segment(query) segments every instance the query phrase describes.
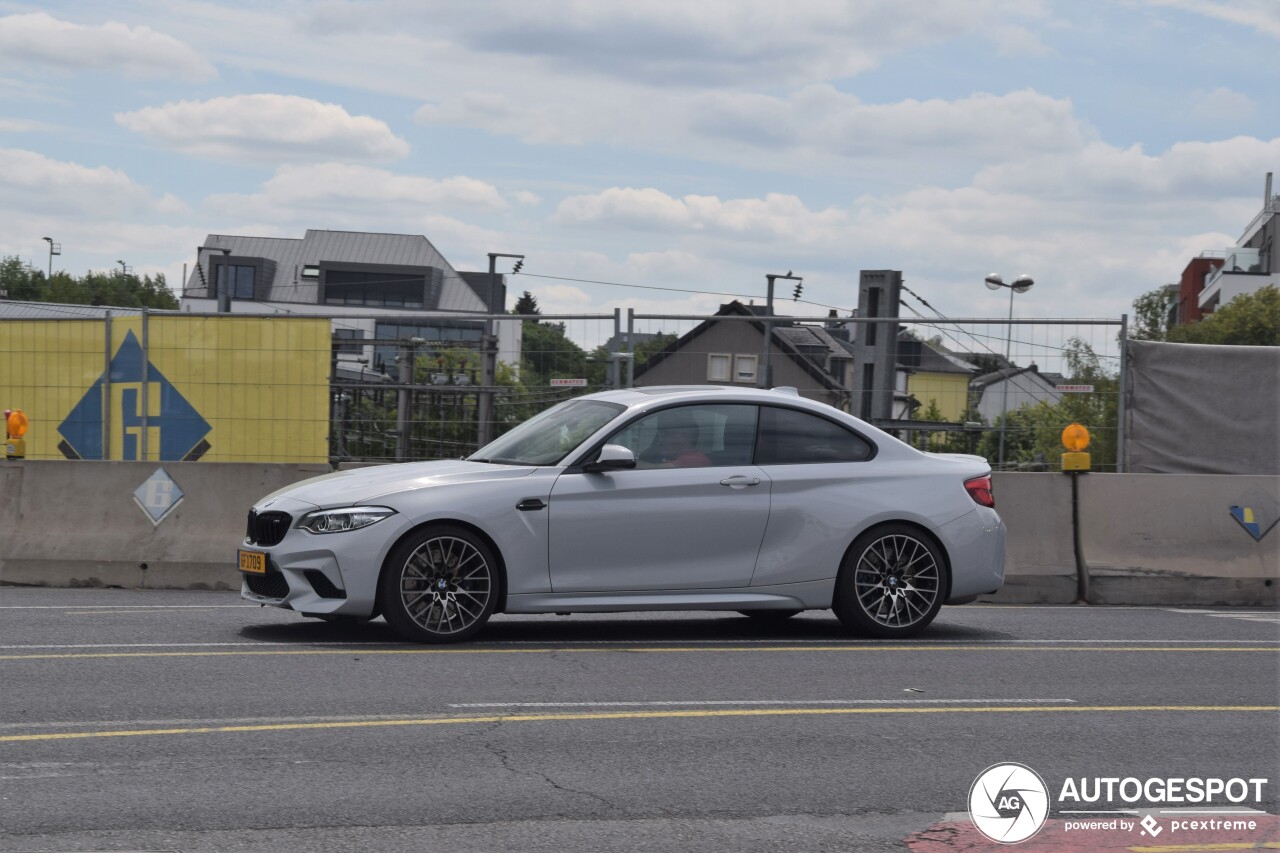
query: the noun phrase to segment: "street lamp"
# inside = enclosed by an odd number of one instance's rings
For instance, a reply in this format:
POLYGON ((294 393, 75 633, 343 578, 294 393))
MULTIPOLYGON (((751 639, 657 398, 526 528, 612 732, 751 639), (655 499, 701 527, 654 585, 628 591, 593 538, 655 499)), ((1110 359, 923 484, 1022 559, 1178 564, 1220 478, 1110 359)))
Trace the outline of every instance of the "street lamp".
POLYGON ((992 273, 985 278, 986 287, 994 291, 1008 287, 1010 296, 1008 329, 1006 340, 1006 351, 1005 355, 1008 373, 1004 377, 1002 400, 1001 426, 1000 431, 998 466, 1003 469, 1005 453, 1005 437, 1007 425, 1007 407, 1008 389, 1012 376, 1011 343, 1014 293, 1025 293, 1035 284, 1031 276, 1024 274, 1018 277, 1013 283, 1007 284, 1000 275, 992 273))
POLYGON ((775 281, 779 279, 798 281, 795 293, 796 300, 801 293, 803 277, 794 275, 790 269, 785 275, 777 274, 767 274, 767 299, 763 361, 757 380, 757 387, 768 388, 772 386, 771 366, 770 361, 772 326, 775 281))
POLYGON ((52 274, 52 270, 53 256, 61 254, 61 245, 57 243, 50 237, 41 238, 49 244, 49 253, 48 280, 51 280, 52 274))

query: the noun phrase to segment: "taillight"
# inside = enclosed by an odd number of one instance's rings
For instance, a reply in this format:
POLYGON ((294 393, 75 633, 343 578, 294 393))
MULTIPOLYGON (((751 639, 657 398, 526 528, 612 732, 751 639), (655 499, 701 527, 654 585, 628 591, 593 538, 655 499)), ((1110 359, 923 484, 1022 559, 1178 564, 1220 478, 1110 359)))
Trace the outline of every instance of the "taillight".
POLYGON ((969 495, 977 504, 995 509, 995 504, 990 475, 985 475, 965 481, 964 486, 969 495))

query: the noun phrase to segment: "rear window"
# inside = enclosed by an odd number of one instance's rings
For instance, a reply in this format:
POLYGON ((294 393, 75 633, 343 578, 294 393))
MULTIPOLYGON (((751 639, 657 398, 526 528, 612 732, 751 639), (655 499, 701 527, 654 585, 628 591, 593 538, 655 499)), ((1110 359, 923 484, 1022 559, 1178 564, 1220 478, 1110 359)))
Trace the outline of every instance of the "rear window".
POLYGON ((760 418, 760 427, 755 456, 756 465, 775 465, 856 462, 868 459, 874 454, 874 446, 864 438, 833 422, 806 412, 776 407, 762 407, 760 418))

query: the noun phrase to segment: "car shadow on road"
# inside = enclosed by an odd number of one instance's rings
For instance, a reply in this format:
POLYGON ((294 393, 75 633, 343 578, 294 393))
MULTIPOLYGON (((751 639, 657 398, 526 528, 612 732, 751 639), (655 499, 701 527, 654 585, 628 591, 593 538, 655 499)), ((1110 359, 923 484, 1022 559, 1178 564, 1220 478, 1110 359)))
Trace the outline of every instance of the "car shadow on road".
MULTIPOLYGON (((904 642, 861 637, 850 632, 830 613, 803 614, 771 625, 736 614, 710 615, 702 612, 688 616, 641 614, 594 614, 518 616, 497 615, 466 645, 574 643, 583 644, 751 642, 858 643, 890 644, 904 642)), ((244 638, 262 642, 311 644, 384 643, 395 645, 407 644, 383 621, 348 623, 301 619, 297 622, 243 626, 240 633, 244 638)), ((1009 633, 964 625, 949 624, 941 619, 906 643, 944 643, 984 642, 1017 639, 1009 633)))

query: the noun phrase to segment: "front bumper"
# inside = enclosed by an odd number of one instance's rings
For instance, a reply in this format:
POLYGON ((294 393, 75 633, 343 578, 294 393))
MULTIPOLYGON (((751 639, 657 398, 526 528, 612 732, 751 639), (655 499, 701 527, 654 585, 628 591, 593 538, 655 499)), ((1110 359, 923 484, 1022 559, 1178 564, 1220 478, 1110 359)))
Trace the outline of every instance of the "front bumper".
POLYGON ((260 604, 286 608, 310 615, 347 615, 364 618, 375 616, 378 578, 387 553, 409 526, 400 515, 394 515, 359 530, 327 534, 312 534, 295 526, 304 513, 297 513, 285 537, 277 544, 266 547, 245 542, 242 548, 266 554, 268 571, 264 574, 240 573, 242 579, 241 594, 245 600, 260 604))

